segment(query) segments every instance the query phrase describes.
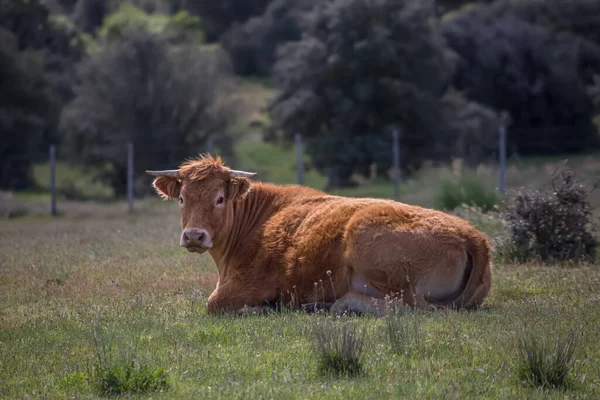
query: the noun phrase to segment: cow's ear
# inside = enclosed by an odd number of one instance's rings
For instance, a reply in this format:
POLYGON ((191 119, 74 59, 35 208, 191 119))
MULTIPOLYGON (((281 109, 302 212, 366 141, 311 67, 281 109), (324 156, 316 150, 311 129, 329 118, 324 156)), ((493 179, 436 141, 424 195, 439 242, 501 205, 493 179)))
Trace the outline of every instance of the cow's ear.
POLYGON ((153 180, 153 186, 159 196, 166 200, 169 199, 176 199, 179 197, 181 186, 181 184, 179 180, 173 177, 164 176, 160 176, 153 180))
POLYGON ((236 177, 229 180, 227 190, 227 195, 228 199, 233 200, 244 198, 249 191, 251 187, 251 183, 249 179, 242 177, 236 177))

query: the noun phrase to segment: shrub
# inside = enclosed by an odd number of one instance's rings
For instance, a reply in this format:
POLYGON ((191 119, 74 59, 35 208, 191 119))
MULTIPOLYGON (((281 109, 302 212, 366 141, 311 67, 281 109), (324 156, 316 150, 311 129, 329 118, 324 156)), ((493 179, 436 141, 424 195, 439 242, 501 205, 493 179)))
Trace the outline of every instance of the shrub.
POLYGON ((519 377, 530 385, 549 388, 560 388, 568 386, 568 375, 572 367, 575 349, 577 344, 574 332, 571 332, 568 336, 557 338, 555 343, 551 344, 547 340, 538 338, 536 335, 530 334, 520 339, 518 345, 521 362, 519 370, 519 377))
POLYGON ((457 174, 449 175, 441 179, 439 188, 435 200, 435 204, 437 208, 445 210, 453 210, 462 205, 467 205, 479 207, 485 212, 490 210, 498 203, 499 198, 494 189, 487 186, 482 178, 476 172, 464 171, 457 174))
POLYGON ((593 209, 588 199, 589 192, 583 184, 576 182, 574 174, 570 171, 564 171, 561 176, 562 183, 560 187, 556 187, 556 177, 552 182, 552 192, 534 191, 522 191, 517 193, 507 207, 503 214, 508 224, 509 236, 500 249, 501 256, 506 260, 523 262, 533 258, 546 262, 573 260, 593 260, 598 246, 598 239, 594 236, 593 209))
POLYGON ((321 373, 325 375, 337 375, 354 376, 362 373, 363 369, 362 355, 363 353, 364 331, 347 323, 339 325, 329 320, 325 320, 315 324, 313 328, 313 335, 315 340, 316 352, 320 362, 319 368, 321 373))

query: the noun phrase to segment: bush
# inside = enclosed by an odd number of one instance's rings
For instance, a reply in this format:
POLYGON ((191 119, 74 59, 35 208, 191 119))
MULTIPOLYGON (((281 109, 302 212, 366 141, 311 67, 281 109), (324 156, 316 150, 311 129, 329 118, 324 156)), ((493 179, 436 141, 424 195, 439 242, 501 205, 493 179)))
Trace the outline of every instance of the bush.
POLYGON ((459 173, 446 176, 441 179, 439 188, 435 200, 436 207, 443 210, 453 210, 462 205, 476 206, 485 212, 490 210, 499 202, 499 198, 494 188, 488 187, 480 175, 472 171, 462 171, 459 173))
POLYGON ((551 388, 563 388, 569 385, 568 375, 572 367, 576 343, 574 331, 567 336, 562 338, 559 337, 554 344, 550 344, 546 339, 539 339, 536 335, 530 334, 520 339, 518 345, 521 362, 519 369, 519 377, 532 386, 551 388))
POLYGON ((506 261, 515 261, 524 262, 530 259, 538 259, 544 262, 549 262, 571 260, 593 260, 598 246, 598 240, 594 235, 593 208, 588 199, 589 192, 584 185, 577 182, 573 173, 567 170, 561 174, 562 183, 560 187, 556 187, 555 177, 552 182, 552 192, 532 191, 522 191, 517 193, 502 214, 508 223, 509 237, 502 245, 500 251, 501 257, 506 261))
POLYGON ((315 324, 313 328, 313 333, 317 356, 319 357, 320 365, 320 372, 325 375, 337 375, 354 376, 362 373, 363 369, 362 355, 363 351, 364 331, 346 323, 341 325, 336 324, 330 320, 326 320, 315 324))

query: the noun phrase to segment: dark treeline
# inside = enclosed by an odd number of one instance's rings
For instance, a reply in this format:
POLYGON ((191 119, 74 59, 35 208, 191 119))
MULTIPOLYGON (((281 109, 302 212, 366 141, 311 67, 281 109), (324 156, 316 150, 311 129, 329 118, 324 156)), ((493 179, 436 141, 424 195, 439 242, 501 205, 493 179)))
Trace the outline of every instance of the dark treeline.
POLYGON ((134 141, 139 172, 151 163, 154 168, 168 168, 205 147, 209 137, 223 154, 233 155, 232 135, 241 107, 235 95, 235 80, 245 77, 264 77, 276 84, 277 93, 267 110, 270 118, 264 130, 266 139, 286 146, 297 131, 305 135, 313 166, 328 176, 330 186, 350 186, 354 174, 368 175, 374 163, 379 174, 385 177, 391 164, 391 130, 402 130, 402 168, 409 173, 427 160, 447 161, 458 156, 471 165, 490 160, 497 153, 497 128, 502 124, 509 126, 509 151, 525 156, 590 150, 599 145, 598 122, 600 111, 600 2, 592 0, 425 0, 129 0, 0 0, 0 189, 30 188, 30 164, 45 159, 49 144, 58 144, 62 158, 89 168, 121 196, 125 171, 125 142, 134 141))

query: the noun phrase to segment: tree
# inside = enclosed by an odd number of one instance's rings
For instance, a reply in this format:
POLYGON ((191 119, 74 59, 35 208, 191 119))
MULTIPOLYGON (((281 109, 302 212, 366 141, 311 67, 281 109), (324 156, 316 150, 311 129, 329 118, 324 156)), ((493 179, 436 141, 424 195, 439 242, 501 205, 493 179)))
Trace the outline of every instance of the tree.
POLYGON ((567 33, 579 36, 600 46, 600 26, 598 22, 600 18, 600 2, 593 0, 500 0, 493 3, 487 10, 491 18, 498 19, 502 17, 512 15, 533 25, 541 26, 555 33, 567 33))
POLYGON ((110 2, 106 0, 79 0, 75 5, 72 18, 74 22, 81 31, 91 34, 95 34, 96 29, 100 27, 104 18, 110 10, 110 2))
POLYGON ((509 111, 512 121, 508 143, 522 154, 553 154, 582 151, 598 145, 598 136, 592 122, 593 106, 586 90, 585 68, 600 66, 600 49, 592 43, 570 34, 553 34, 544 27, 531 25, 519 18, 511 15, 497 18, 485 7, 473 9, 445 23, 443 29, 448 45, 461 56, 453 81, 457 89, 462 90, 468 98, 498 110, 509 111))
POLYGON ((38 52, 30 50, 19 52, 16 36, 4 29, 0 28, 0 130, 1 134, 0 147, 0 189, 22 189, 30 186, 30 167, 35 155, 39 153, 50 105, 50 99, 43 69, 43 56, 38 52))
POLYGON ((110 184, 114 189, 117 196, 124 195, 126 171, 126 143, 131 140, 135 145, 135 170, 140 178, 146 168, 171 168, 185 158, 205 150, 208 136, 214 135, 225 143, 228 126, 235 122, 237 107, 228 96, 231 91, 227 60, 222 53, 211 50, 202 50, 196 46, 181 46, 170 48, 165 40, 151 33, 139 32, 127 34, 123 39, 83 63, 79 72, 81 83, 76 89, 76 97, 64 112, 61 125, 66 135, 72 160, 96 167, 98 178, 110 184))
POLYGON ((57 128, 61 108, 70 98, 74 66, 82 54, 82 48, 75 32, 64 24, 65 17, 52 17, 43 3, 38 0, 0 0, 0 21, 2 62, 0 82, 0 107, 2 140, 0 181, 3 188, 25 188, 29 183, 29 168, 32 163, 47 155, 48 145, 60 140, 57 128))
POLYGON ((203 21, 203 29, 207 35, 206 39, 210 42, 218 41, 222 34, 226 32, 234 23, 242 23, 248 20, 250 17, 262 14, 268 5, 273 0, 221 0, 217 1, 213 0, 179 0, 181 9, 187 10, 191 13, 200 17, 203 21))
POLYGON ((394 126, 403 128, 402 153, 403 168, 417 167, 427 157, 439 158, 446 156, 452 140, 451 132, 446 130, 440 100, 447 87, 451 70, 442 39, 434 23, 432 1, 418 2, 371 0, 335 0, 319 4, 315 9, 300 40, 282 45, 274 71, 281 91, 268 108, 274 123, 267 133, 269 140, 283 139, 289 143, 295 132, 301 132, 308 140, 307 145, 311 154, 314 167, 328 174, 330 187, 349 185, 352 173, 367 174, 371 164, 376 163, 381 174, 389 169, 392 157, 390 128, 394 126))
POLYGON ((269 5, 264 14, 251 18, 243 24, 235 24, 223 37, 221 41, 224 48, 230 55, 236 74, 241 75, 258 75, 267 76, 271 74, 271 70, 274 63, 278 46, 289 41, 298 41, 301 37, 301 27, 304 16, 318 4, 321 0, 274 0, 269 5))
POLYGON ((477 3, 491 3, 496 0, 435 0, 436 8, 439 14, 443 14, 459 8, 477 3))

